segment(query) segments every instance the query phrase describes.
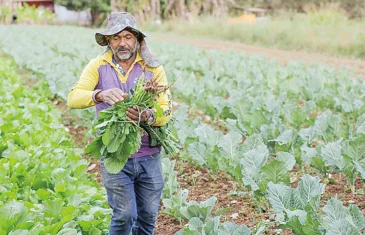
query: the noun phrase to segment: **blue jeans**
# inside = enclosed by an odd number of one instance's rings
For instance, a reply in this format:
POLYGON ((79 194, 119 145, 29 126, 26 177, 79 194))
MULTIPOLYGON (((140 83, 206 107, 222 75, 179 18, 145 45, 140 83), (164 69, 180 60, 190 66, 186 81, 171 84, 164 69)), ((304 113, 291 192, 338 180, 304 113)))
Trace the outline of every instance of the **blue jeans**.
POLYGON ((161 160, 159 153, 150 156, 128 159, 128 160, 122 171, 117 174, 111 174, 104 168, 103 157, 101 161, 102 177, 104 186, 107 191, 108 202, 113 211, 110 227, 110 235, 129 235, 132 230, 132 235, 152 235, 154 230, 161 196, 164 184, 163 179, 161 160))

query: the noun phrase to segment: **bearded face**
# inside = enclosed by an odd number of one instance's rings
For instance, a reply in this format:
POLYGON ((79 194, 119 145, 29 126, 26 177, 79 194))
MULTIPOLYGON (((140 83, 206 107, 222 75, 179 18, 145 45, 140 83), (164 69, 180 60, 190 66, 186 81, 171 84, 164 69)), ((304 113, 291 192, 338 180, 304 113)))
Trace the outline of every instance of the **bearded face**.
POLYGON ((126 30, 124 30, 119 33, 111 36, 109 36, 109 45, 116 59, 123 62, 127 61, 133 57, 137 52, 138 46, 139 48, 139 43, 136 37, 130 32, 126 30))

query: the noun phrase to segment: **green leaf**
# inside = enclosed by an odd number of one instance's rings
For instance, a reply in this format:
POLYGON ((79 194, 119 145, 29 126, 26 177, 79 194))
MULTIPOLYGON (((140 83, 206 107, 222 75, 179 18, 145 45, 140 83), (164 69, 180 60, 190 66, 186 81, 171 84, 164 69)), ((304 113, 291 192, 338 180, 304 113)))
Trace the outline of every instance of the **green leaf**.
POLYGON ((331 226, 326 229, 326 235, 336 235, 341 234, 347 235, 360 234, 360 231, 359 231, 352 225, 346 220, 338 220, 336 224, 332 224, 331 226))
POLYGON ((35 226, 29 231, 28 232, 29 235, 37 235, 41 234, 41 232, 43 229, 44 225, 39 224, 35 226))
POLYGON ((292 154, 285 152, 279 152, 276 156, 276 160, 278 160, 286 164, 285 165, 285 166, 288 171, 291 171, 296 162, 295 158, 292 154))
POLYGON ((327 166, 326 168, 325 164, 321 158, 317 157, 312 157, 311 159, 312 163, 311 161, 311 166, 312 166, 317 169, 323 174, 326 174, 327 172, 327 166))
POLYGON ((191 154, 192 159, 196 161, 199 165, 206 165, 206 156, 207 150, 205 145, 199 142, 194 142, 188 146, 188 152, 190 156, 191 154))
POLYGON ((29 231, 27 230, 13 230, 15 231, 11 231, 8 235, 28 235, 29 233, 29 231))
POLYGON ((357 174, 356 173, 356 169, 355 165, 351 162, 349 163, 347 163, 343 170, 343 174, 344 174, 348 182, 352 185, 356 184, 355 183, 357 174))
MULTIPOLYGON (((292 207, 296 209, 304 209, 308 207, 313 211, 315 212, 319 209, 320 195, 323 193, 325 186, 323 183, 320 183, 320 178, 316 177, 313 177, 309 175, 304 175, 299 183, 297 188, 294 191, 294 195, 293 193, 294 198, 292 207)), ((310 211, 308 210, 306 209, 306 211, 310 211)))
POLYGON ((248 186, 250 186, 253 191, 255 191, 259 189, 259 184, 261 180, 261 174, 257 171, 254 169, 247 168, 243 168, 241 169, 242 179, 243 185, 248 186))
POLYGON ((269 152, 267 147, 263 144, 262 144, 251 150, 243 154, 243 158, 241 161, 242 168, 249 169, 259 172, 264 165, 265 165, 267 161, 269 156, 269 152))
POLYGON ((305 233, 306 234, 320 235, 323 233, 319 230, 320 226, 319 219, 317 214, 312 212, 308 212, 307 214, 306 221, 305 225, 303 225, 303 230, 305 233))
POLYGON ((346 218, 351 224, 355 226, 358 231, 362 230, 365 226, 365 220, 364 216, 362 212, 357 205, 352 204, 350 205, 349 205, 347 214, 346 218))
POLYGON ((55 220, 56 221, 58 221, 61 216, 61 213, 63 209, 63 202, 61 202, 46 200, 48 201, 43 201, 44 211, 44 215, 55 220))
POLYGON ((13 201, 7 203, 2 207, 0 209, 0 221, 2 221, 2 223, 0 223, 0 229, 4 230, 8 232, 9 232, 17 228, 17 225, 26 222, 29 218, 30 220, 30 213, 29 215, 28 210, 24 205, 24 204, 19 202, 13 201))
POLYGON ((364 158, 365 154, 365 135, 363 134, 361 134, 353 140, 346 141, 346 143, 343 149, 345 155, 349 156, 352 160, 357 161, 357 162, 364 158))
POLYGON ((241 167, 242 171, 242 180, 244 185, 248 185, 255 191, 259 189, 259 185, 258 185, 261 180, 261 169, 266 163, 269 155, 267 147, 263 144, 261 144, 254 149, 247 151, 249 152, 243 153, 244 157, 240 162, 241 167))
POLYGON ((103 145, 103 142, 101 136, 98 136, 96 139, 89 144, 87 146, 85 150, 86 153, 95 158, 100 158, 101 156, 101 149, 103 145))
POLYGON ((122 170, 128 159, 129 158, 125 158, 123 159, 119 157, 116 157, 112 155, 107 155, 104 159, 104 165, 107 171, 113 174, 117 174, 118 173, 122 170))
POLYGON ((61 216, 64 217, 68 216, 72 216, 75 211, 76 211, 76 207, 71 205, 68 206, 64 208, 63 209, 61 213, 61 216))
POLYGON ((105 146, 108 146, 113 138, 112 134, 111 131, 112 133, 112 128, 115 128, 115 125, 110 126, 112 127, 105 129, 107 130, 103 133, 102 137, 102 141, 105 146))
POLYGON ((45 226, 42 230, 42 233, 40 234, 47 234, 56 235, 61 229, 64 224, 72 220, 72 216, 66 216, 60 221, 56 223, 45 226))
POLYGON ((233 131, 234 132, 229 132, 229 133, 221 137, 218 145, 220 149, 223 156, 230 159, 234 159, 236 157, 237 153, 237 147, 238 147, 242 140, 242 136, 240 133, 233 131))
POLYGON ((362 179, 365 180, 365 172, 364 168, 359 164, 360 163, 354 162, 355 167, 358 172, 359 172, 362 179))
POLYGON ((312 158, 317 156, 317 152, 316 148, 311 148, 307 146, 304 143, 300 148, 301 160, 305 163, 310 163, 312 158))
POLYGON ((234 223, 230 222, 225 222, 220 226, 218 234, 223 235, 250 235, 251 233, 250 229, 245 225, 242 225, 240 226, 234 223))
MULTIPOLYGON (((93 230, 94 226, 96 226, 102 223, 103 222, 102 220, 98 220, 93 217, 95 216, 89 215, 84 215, 80 217, 79 216, 77 223, 79 224, 83 231, 85 231, 90 232, 88 231, 93 230)), ((95 232, 97 232, 96 230, 95 232)))
POLYGON ((66 228, 61 230, 56 234, 59 235, 77 235, 78 233, 79 232, 75 229, 71 228, 66 228))
POLYGON ((255 149, 259 146, 263 145, 264 143, 262 138, 261 135, 257 134, 253 134, 253 135, 247 137, 243 145, 240 146, 240 150, 244 152, 249 152, 247 151, 255 149))
POLYGON ((293 139, 294 134, 293 130, 286 130, 282 132, 275 140, 280 145, 284 145, 292 142, 292 137, 293 139))
POLYGON ((101 235, 102 233, 102 231, 95 227, 91 227, 93 228, 90 228, 89 233, 89 235, 101 235))
POLYGON ((347 208, 343 206, 341 202, 335 198, 331 198, 323 208, 323 215, 322 217, 324 222, 323 225, 327 232, 327 234, 359 234, 361 229, 365 227, 364 217, 362 213, 357 206, 351 205, 347 208))
POLYGON ((325 223, 325 228, 329 228, 336 224, 337 223, 345 219, 346 213, 346 209, 339 200, 335 199, 336 198, 331 198, 323 208, 322 211, 323 211, 323 215, 322 217, 325 223))
POLYGON ((327 132, 327 131, 329 127, 328 120, 331 114, 333 113, 329 110, 327 110, 324 112, 319 116, 317 118, 315 122, 315 130, 317 135, 323 137, 323 139, 326 141, 324 142, 328 142, 329 135, 327 132))
POLYGON ((200 216, 200 218, 202 218, 204 222, 206 219, 211 217, 211 214, 217 200, 218 199, 214 196, 213 196, 204 201, 199 204, 200 216))
POLYGON ((326 145, 321 148, 321 152, 323 160, 329 165, 332 166, 336 166, 341 169, 342 169, 345 167, 346 163, 342 155, 342 146, 341 146, 339 141, 337 142, 333 142, 326 145))
POLYGON ((266 197, 269 202, 271 206, 275 211, 279 213, 291 208, 290 203, 291 205, 292 195, 292 189, 285 185, 279 184, 275 184, 269 181, 267 191, 267 195, 266 197))
POLYGON ((220 216, 229 212, 230 210, 231 212, 231 207, 224 207, 226 208, 221 208, 216 210, 215 213, 216 216, 220 216))
POLYGON ((199 137, 199 141, 207 145, 211 148, 213 148, 219 143, 219 139, 223 136, 222 132, 218 131, 216 131, 211 127, 208 125, 201 125, 194 130, 195 134, 199 137))
POLYGON ((315 127, 311 126, 311 127, 300 129, 299 134, 300 138, 307 144, 310 145, 312 143, 316 136, 316 131, 315 127))
POLYGON ((205 221, 204 230, 205 234, 215 234, 217 233, 220 222, 220 218, 221 217, 217 216, 213 218, 209 218, 209 219, 205 221))
POLYGON ((261 125, 268 124, 269 124, 268 120, 266 118, 263 113, 263 111, 259 110, 255 110, 252 114, 251 119, 251 123, 252 127, 256 128, 254 129, 259 129, 261 125))
POLYGON ((289 220, 293 219, 291 218, 297 217, 302 225, 304 225, 306 221, 307 213, 306 211, 302 210, 285 210, 285 212, 289 220))
POLYGON ((204 224, 198 217, 194 217, 190 219, 188 223, 189 229, 195 231, 199 231, 199 228, 200 230, 203 226, 204 224))
POLYGON ((52 193, 48 190, 41 188, 40 190, 39 188, 36 192, 36 193, 39 197, 41 200, 45 200, 49 199, 49 198, 51 194, 52 193))
POLYGON ((108 125, 110 121, 105 121, 95 126, 95 129, 99 129, 108 125))
POLYGON ((280 228, 287 228, 291 230, 297 235, 308 235, 304 232, 302 223, 300 221, 298 216, 293 216, 290 220, 289 222, 280 225, 280 228))
POLYGON ((272 182, 276 184, 281 182, 287 185, 290 184, 290 179, 286 167, 285 163, 277 160, 274 160, 262 167, 261 171, 262 175, 262 181, 265 185, 264 190, 261 191, 265 192, 266 190, 266 185, 268 182, 272 182))
POLYGON ((122 133, 121 134, 120 128, 117 127, 117 124, 115 124, 110 127, 110 131, 108 132, 109 129, 105 132, 102 138, 103 139, 103 143, 107 146, 107 149, 109 153, 113 153, 117 151, 121 141, 119 138, 119 137, 122 133))

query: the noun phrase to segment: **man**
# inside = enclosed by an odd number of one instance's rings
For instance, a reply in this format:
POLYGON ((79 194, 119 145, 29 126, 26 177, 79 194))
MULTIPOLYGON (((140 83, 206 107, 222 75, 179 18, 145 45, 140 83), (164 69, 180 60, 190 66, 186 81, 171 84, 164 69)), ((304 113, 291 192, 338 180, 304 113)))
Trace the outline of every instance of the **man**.
MULTIPOLYGON (((79 80, 68 96, 68 105, 72 108, 85 108, 95 105, 97 116, 99 111, 107 108, 117 102, 123 102, 131 88, 136 84, 137 79, 143 75, 146 80, 154 78, 158 85, 167 85, 167 80, 163 67, 150 51, 144 39, 146 35, 137 29, 135 19, 131 14, 124 12, 116 12, 111 14, 108 20, 108 30, 96 34, 95 39, 100 46, 107 46, 106 52, 90 61, 83 71, 79 80)), ((160 147, 149 147, 149 139, 146 133, 142 138, 142 145, 138 152, 130 157, 122 171, 117 174, 111 174, 104 167, 102 156, 101 164, 103 183, 107 191, 108 202, 113 211, 110 227, 110 235, 129 235, 131 230, 133 234, 153 234, 160 200, 164 184, 159 153, 160 147)), ((157 96, 157 101, 164 110, 164 116, 155 119, 155 110, 151 109, 142 111, 139 107, 130 107, 126 113, 131 122, 145 122, 150 125, 161 126, 167 123, 171 116, 171 107, 170 92, 168 91, 157 96)))

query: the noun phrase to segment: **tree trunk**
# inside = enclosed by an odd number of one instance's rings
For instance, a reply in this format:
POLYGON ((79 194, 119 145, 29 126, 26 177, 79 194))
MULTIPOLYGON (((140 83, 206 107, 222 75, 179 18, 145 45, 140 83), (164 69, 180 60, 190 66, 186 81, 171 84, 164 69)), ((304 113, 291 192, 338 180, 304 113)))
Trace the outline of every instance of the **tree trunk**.
POLYGON ((158 19, 161 19, 161 12, 162 14, 161 9, 161 5, 159 0, 157 0, 156 3, 156 13, 158 17, 158 19))
POLYGON ((202 14, 209 14, 211 13, 212 5, 212 1, 214 0, 206 0, 208 1, 203 1, 202 6, 202 14))
POLYGON ((185 1, 183 0, 178 0, 177 4, 176 5, 176 10, 177 16, 181 19, 186 19, 186 8, 185 1))
POLYGON ((177 0, 167 0, 166 3, 167 1, 167 5, 164 12, 164 17, 169 18, 169 15, 173 15, 172 8, 176 1, 177 0))
POLYGON ((212 15, 215 17, 227 17, 228 13, 228 6, 226 0, 213 0, 212 3, 212 15))
POLYGON ((114 12, 122 12, 126 11, 126 5, 127 5, 125 1, 126 0, 111 0, 111 11, 114 12))
POLYGON ((157 10, 156 11, 157 3, 156 5, 157 0, 151 0, 151 5, 150 18, 152 21, 156 20, 156 16, 157 10))
POLYGON ((195 1, 191 1, 187 6, 188 11, 191 17, 195 17, 199 15, 203 6, 204 3, 198 3, 195 1))
POLYGON ((116 11, 117 7, 117 0, 111 0, 111 11, 114 12, 116 11))

